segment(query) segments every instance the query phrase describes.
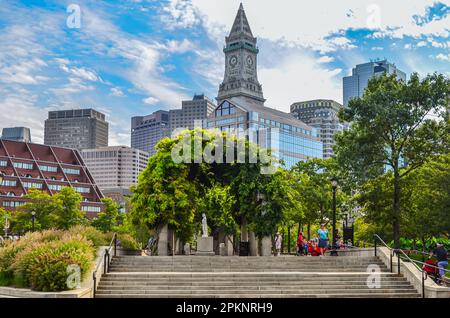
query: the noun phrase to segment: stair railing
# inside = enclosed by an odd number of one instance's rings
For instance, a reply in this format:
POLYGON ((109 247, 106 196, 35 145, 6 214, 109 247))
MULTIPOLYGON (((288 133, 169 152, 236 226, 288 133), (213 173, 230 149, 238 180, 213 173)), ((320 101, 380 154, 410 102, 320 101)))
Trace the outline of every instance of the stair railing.
POLYGON ((105 274, 109 272, 110 262, 111 264, 112 259, 110 256, 112 251, 114 258, 117 254, 117 233, 114 233, 113 237, 109 245, 103 252, 97 263, 92 275, 93 279, 93 298, 95 298, 97 285, 97 273, 103 260, 103 273, 101 274, 105 274))
MULTIPOLYGON (((422 267, 424 265, 440 270, 438 266, 427 264, 423 262, 411 259, 403 250, 399 249, 393 249, 389 247, 379 235, 375 234, 374 237, 374 248, 375 256, 377 256, 377 241, 379 240, 390 252, 390 271, 393 272, 392 258, 396 253, 397 257, 397 263, 398 267, 397 272, 400 276, 400 260, 402 260, 399 254, 403 254, 404 258, 411 263, 421 272, 422 286, 422 298, 425 298, 425 281, 428 277, 428 274, 422 267), (416 265, 421 264, 422 266, 416 265)), ((450 272, 450 270, 443 269, 445 273, 450 272)))

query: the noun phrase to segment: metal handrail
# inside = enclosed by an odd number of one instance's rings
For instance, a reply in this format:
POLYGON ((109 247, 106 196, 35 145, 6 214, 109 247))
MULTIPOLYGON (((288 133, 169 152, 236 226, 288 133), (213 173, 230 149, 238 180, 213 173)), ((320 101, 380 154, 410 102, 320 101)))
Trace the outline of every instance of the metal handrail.
MULTIPOLYGON (((435 268, 440 269, 439 267, 432 265, 427 264, 423 262, 417 261, 410 258, 403 250, 399 249, 393 249, 389 247, 379 235, 375 234, 374 235, 374 240, 375 256, 377 256, 377 239, 381 241, 381 242, 390 252, 390 269, 392 273, 392 258, 393 254, 397 253, 398 263, 398 273, 400 276, 400 253, 402 253, 406 258, 411 263, 422 273, 422 298, 425 298, 425 281, 428 277, 428 273, 421 267, 420 267, 415 263, 418 263, 435 268)), ((450 272, 450 270, 443 269, 445 273, 446 272, 450 272)))
POLYGON ((110 257, 111 250, 114 246, 114 253, 113 257, 117 255, 117 233, 114 233, 113 237, 108 247, 103 252, 97 263, 92 275, 93 279, 93 296, 95 299, 96 289, 97 277, 96 275, 98 271, 101 264, 101 260, 103 259, 103 274, 109 272, 109 266, 112 259, 110 257))

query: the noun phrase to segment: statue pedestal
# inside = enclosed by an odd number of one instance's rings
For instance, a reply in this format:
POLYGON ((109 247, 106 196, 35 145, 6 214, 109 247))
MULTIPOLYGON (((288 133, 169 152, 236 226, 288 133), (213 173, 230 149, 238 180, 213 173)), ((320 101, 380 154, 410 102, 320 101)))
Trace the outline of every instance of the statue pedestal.
POLYGON ((200 237, 198 241, 197 242, 197 250, 196 255, 203 256, 214 256, 215 254, 213 250, 213 237, 200 237))

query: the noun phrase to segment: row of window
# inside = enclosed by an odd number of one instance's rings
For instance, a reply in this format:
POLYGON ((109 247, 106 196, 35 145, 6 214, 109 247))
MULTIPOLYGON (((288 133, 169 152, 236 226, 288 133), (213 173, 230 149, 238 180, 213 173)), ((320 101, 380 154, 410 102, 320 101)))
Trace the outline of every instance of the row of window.
POLYGON ((33 165, 34 164, 30 163, 14 162, 13 165, 15 168, 20 169, 33 170, 33 165))
POLYGON ((2 184, 1 184, 2 186, 15 187, 17 183, 15 180, 3 180, 2 184))
POLYGON ((28 182, 23 182, 23 186, 26 188, 33 188, 42 189, 43 185, 42 183, 28 182))
POLYGON ((55 174, 58 170, 59 169, 55 166, 39 165, 40 170, 46 172, 55 172, 55 174))
POLYGON ((74 187, 75 191, 79 193, 88 193, 90 192, 90 188, 80 187, 74 187))
POLYGON ((7 161, 1 160, 0 161, 0 166, 2 167, 6 167, 7 165, 7 161))
POLYGON ((2 205, 4 206, 2 207, 19 207, 25 204, 27 202, 11 201, 3 201, 2 205))
POLYGON ((67 168, 63 168, 64 173, 74 175, 78 175, 80 174, 80 170, 78 169, 67 168))
POLYGON ((88 206, 82 206, 82 210, 88 212, 101 212, 101 208, 100 207, 88 206))

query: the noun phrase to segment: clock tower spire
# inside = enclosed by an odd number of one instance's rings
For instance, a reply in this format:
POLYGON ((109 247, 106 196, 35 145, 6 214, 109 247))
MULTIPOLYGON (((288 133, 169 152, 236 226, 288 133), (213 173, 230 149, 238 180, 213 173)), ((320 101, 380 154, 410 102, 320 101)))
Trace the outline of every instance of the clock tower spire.
POLYGON ((265 101, 262 90, 262 85, 258 82, 257 73, 257 55, 259 51, 257 47, 257 39, 253 35, 246 16, 242 3, 241 3, 229 35, 225 38, 226 44, 224 49, 225 57, 225 73, 223 82, 220 85, 217 100, 219 105, 224 99, 237 98, 242 99, 248 102, 256 103, 263 106, 265 101))

